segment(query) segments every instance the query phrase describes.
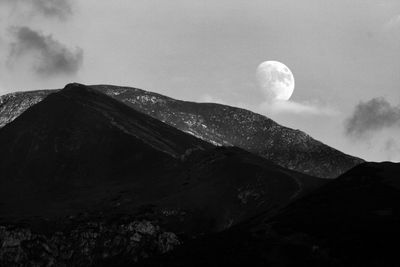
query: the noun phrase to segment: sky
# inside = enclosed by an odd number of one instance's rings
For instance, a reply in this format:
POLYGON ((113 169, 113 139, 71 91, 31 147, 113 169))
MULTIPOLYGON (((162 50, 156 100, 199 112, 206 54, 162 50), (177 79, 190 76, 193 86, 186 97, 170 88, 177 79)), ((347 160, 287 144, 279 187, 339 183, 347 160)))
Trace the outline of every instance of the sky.
POLYGON ((49 88, 61 88, 70 81, 88 84, 103 84, 126 85, 156 92, 180 99, 202 102, 216 102, 245 108, 269 117, 283 125, 304 131, 319 140, 344 152, 374 161, 400 161, 400 28, 400 0, 378 0, 282 0, 278 1, 260 0, 168 0, 0 0, 0 95, 11 92, 49 88), (290 101, 282 104, 269 103, 256 78, 256 67, 265 60, 274 60, 286 64, 295 76, 296 86, 290 101))

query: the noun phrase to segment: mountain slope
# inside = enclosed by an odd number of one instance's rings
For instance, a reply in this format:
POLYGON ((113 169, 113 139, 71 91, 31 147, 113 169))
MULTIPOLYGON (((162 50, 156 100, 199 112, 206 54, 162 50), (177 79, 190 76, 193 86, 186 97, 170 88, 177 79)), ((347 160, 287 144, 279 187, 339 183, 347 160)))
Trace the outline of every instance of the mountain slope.
POLYGON ((276 219, 280 229, 302 232, 314 237, 324 246, 330 250, 332 255, 342 260, 344 264, 351 266, 396 266, 398 262, 398 253, 396 247, 392 245, 397 243, 400 237, 399 225, 400 221, 400 164, 387 162, 381 163, 366 163, 359 165, 325 186, 314 192, 302 200, 288 207, 282 215, 276 219))
MULTIPOLYGON (((342 153, 313 139, 303 132, 286 128, 263 116, 243 109, 218 104, 206 103, 197 103, 177 100, 157 94, 134 88, 103 85, 97 85, 92 87, 126 104, 139 111, 147 114, 181 130, 216 145, 235 146, 239 147, 268 159, 281 166, 318 177, 333 178, 362 162, 362 160, 342 153)), ((29 100, 36 92, 28 92, 3 96, 0 101, 0 121, 3 125, 19 115, 24 109, 17 108, 19 104, 32 105, 37 102, 29 100)), ((36 98, 43 98, 54 91, 37 91, 36 98)))
POLYGON ((145 184, 151 181, 142 180, 154 174, 157 180, 157 168, 167 170, 179 164, 181 155, 196 149, 212 148, 212 145, 179 131, 148 116, 138 112, 90 88, 79 85, 69 85, 64 90, 51 95, 39 104, 34 106, 0 131, 0 145, 2 149, 0 153, 1 190, 2 214, 28 214, 46 210, 43 205, 47 206, 49 213, 65 212, 69 209, 73 210, 73 205, 84 205, 87 189, 93 194, 95 189, 115 185, 131 180, 135 183, 145 184), (79 202, 71 204, 68 198, 72 196, 79 202), (61 206, 53 205, 49 200, 59 203, 61 206))
POLYGON ((171 253, 162 257, 149 260, 152 265, 166 266, 170 265, 179 266, 191 265, 196 266, 223 266, 237 264, 276 266, 398 266, 398 250, 396 245, 400 237, 400 164, 386 162, 384 163, 365 163, 358 166, 301 199, 291 204, 272 219, 266 219, 262 216, 258 216, 221 233, 213 234, 201 239, 194 240, 171 253))
POLYGON ((64 89, 49 96, 0 129, 0 244, 0 266, 45 266, 49 265, 84 266, 110 266, 132 264, 141 259, 171 250, 183 241, 228 229, 259 214, 270 217, 292 202, 325 183, 327 179, 318 179, 283 168, 267 160, 236 147, 216 147, 135 110, 93 88, 78 84, 70 84, 64 89))
POLYGON ((16 218, 38 216, 54 218, 94 209, 106 210, 111 208, 128 213, 143 205, 154 205, 162 209, 183 210, 189 216, 199 216, 205 224, 192 226, 188 224, 187 228, 222 229, 263 211, 274 212, 322 182, 318 179, 284 169, 268 161, 237 148, 217 148, 191 135, 184 133, 145 114, 138 112, 90 87, 72 83, 64 89, 49 96, 0 130, 0 174, 0 218, 16 218))
POLYGON ((0 97, 0 128, 4 126, 12 121, 25 111, 25 110, 41 101, 48 95, 53 91, 47 90, 41 90, 39 91, 23 92, 19 92, 7 94, 0 97))

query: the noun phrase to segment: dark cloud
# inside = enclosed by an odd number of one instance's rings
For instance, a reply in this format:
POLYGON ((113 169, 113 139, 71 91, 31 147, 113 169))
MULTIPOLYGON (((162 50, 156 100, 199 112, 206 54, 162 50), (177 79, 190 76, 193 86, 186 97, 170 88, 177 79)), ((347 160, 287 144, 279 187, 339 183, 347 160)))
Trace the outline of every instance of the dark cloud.
POLYGON ((0 3, 11 5, 15 9, 21 8, 26 8, 32 12, 48 17, 54 17, 62 19, 65 19, 72 14, 71 0, 0 0, 0 3))
POLYGON ((374 132, 376 132, 387 128, 391 128, 396 126, 400 126, 400 107, 392 106, 387 100, 383 98, 374 98, 366 102, 362 102, 357 105, 354 112, 351 117, 347 119, 345 123, 345 127, 346 135, 353 137, 366 137, 374 132))
POLYGON ((31 58, 34 59, 33 64, 33 70, 38 74, 44 76, 50 76, 64 74, 69 75, 77 73, 82 64, 83 58, 83 50, 79 48, 72 50, 68 49, 65 45, 56 40, 50 35, 45 35, 39 32, 33 30, 27 27, 19 27, 17 28, 13 28, 12 32, 15 38, 15 42, 11 46, 9 57, 9 64, 11 65, 27 58, 31 58))

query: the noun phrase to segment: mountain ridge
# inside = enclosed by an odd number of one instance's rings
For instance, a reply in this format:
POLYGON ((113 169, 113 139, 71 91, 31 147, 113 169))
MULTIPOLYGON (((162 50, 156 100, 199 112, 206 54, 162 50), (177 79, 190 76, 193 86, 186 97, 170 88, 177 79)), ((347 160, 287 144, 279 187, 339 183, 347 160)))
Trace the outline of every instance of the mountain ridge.
MULTIPOLYGON (((291 149, 311 149, 311 155, 318 155, 318 142, 309 144, 295 131, 279 126, 273 121, 251 112, 215 104, 200 104, 171 100, 151 93, 126 89, 69 84, 62 90, 50 94, 36 104, 37 97, 35 93, 27 97, 1 101, 0 110, 21 112, 21 107, 16 103, 23 103, 24 112, 0 129, 0 244, 0 264, 21 266, 61 264, 75 266, 123 266, 127 264, 180 265, 198 265, 255 264, 277 266, 355 266, 381 266, 397 258, 395 248, 385 241, 396 241, 400 235, 398 228, 399 215, 400 165, 392 163, 361 163, 334 179, 321 179, 288 169, 240 147, 215 145, 195 136, 222 138, 230 131, 238 138, 232 140, 240 144, 249 133, 276 133, 268 137, 277 152, 284 145, 273 142, 278 138, 287 137, 291 149)), ((308 164, 319 164, 312 157, 308 164)))
POLYGON ((262 208, 273 209, 267 205, 285 205, 316 184, 320 184, 319 179, 285 169, 265 159, 236 147, 217 147, 138 111, 133 109, 93 88, 77 84, 70 84, 64 89, 47 97, 0 130, 0 170, 2 174, 0 181, 0 203, 2 203, 0 217, 14 213, 21 216, 36 215, 45 216, 39 212, 69 215, 67 210, 76 211, 85 207, 89 209, 92 205, 105 206, 111 205, 107 199, 119 194, 117 190, 128 191, 123 194, 126 200, 124 205, 120 204, 119 208, 128 209, 149 202, 162 206, 172 203, 171 205, 184 207, 190 203, 199 209, 211 209, 206 213, 218 218, 216 227, 221 227, 234 218, 241 218, 246 212, 242 209, 249 203, 258 202, 258 208, 250 209, 251 213, 262 208), (222 212, 216 208, 227 209, 226 217, 220 217, 222 212), (218 204, 210 205, 212 199, 219 199, 218 204), (71 207, 69 199, 72 195, 75 204, 71 207), (99 194, 99 201, 93 199, 93 195, 99 194), (275 188, 279 194, 270 189, 275 188))
POLYGON ((237 147, 215 146, 132 108, 94 88, 78 84, 69 84, 62 90, 50 95, 24 112, 0 130, 0 266, 109 266, 133 264, 142 259, 170 251, 187 240, 228 229, 261 213, 271 217, 287 205, 326 183, 327 179, 316 178, 286 169, 268 160, 237 147))
MULTIPOLYGON (((319 177, 328 178, 334 178, 364 160, 343 153, 316 140, 300 130, 295 130, 285 127, 262 115, 244 109, 213 103, 200 103, 178 100, 155 93, 136 88, 105 85, 93 85, 92 87, 114 98, 139 111, 145 113, 178 129, 211 143, 215 145, 236 146, 266 158, 286 168, 319 177)), ((21 114, 26 108, 35 104, 56 90, 42 91, 12 94, 0 97, 0 127, 21 114)))

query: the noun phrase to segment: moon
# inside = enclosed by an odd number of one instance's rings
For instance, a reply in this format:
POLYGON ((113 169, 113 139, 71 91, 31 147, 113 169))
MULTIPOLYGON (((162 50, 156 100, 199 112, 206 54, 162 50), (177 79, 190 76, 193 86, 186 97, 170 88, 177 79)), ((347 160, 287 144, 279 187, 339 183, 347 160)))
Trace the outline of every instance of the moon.
POLYGON ((280 62, 276 61, 265 61, 260 64, 257 68, 257 77, 259 84, 261 88, 267 96, 269 100, 279 100, 288 101, 292 95, 294 91, 295 86, 295 82, 294 77, 291 71, 287 66, 280 62))

